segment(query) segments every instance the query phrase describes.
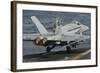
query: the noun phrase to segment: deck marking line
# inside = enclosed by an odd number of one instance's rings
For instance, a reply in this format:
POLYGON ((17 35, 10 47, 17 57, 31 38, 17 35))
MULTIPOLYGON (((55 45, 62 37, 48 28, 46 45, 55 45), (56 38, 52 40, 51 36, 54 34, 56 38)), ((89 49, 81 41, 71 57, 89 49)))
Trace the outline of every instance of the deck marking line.
POLYGON ((76 56, 72 58, 76 60, 79 59, 83 56, 89 53, 90 51, 90 49, 82 53, 77 55, 78 56, 76 56))

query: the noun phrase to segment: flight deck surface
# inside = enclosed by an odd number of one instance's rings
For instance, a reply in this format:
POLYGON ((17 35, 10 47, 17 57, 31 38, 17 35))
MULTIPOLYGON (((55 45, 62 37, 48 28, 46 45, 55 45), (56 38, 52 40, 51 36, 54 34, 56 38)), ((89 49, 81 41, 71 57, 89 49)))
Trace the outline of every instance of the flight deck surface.
POLYGON ((71 51, 71 53, 67 53, 66 51, 61 51, 51 52, 47 54, 47 53, 34 54, 28 55, 26 55, 22 58, 24 58, 23 61, 24 62, 37 62, 50 61, 61 61, 74 60, 79 60, 90 59, 91 57, 91 53, 89 48, 84 48, 82 49, 81 47, 80 49, 76 49, 71 51))

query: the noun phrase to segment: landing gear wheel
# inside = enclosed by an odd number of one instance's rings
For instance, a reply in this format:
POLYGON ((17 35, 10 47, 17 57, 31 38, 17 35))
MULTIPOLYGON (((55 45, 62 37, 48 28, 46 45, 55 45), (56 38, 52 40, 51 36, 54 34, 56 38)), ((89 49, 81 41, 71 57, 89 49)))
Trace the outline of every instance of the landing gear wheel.
POLYGON ((48 53, 56 46, 54 45, 50 46, 49 45, 46 49, 46 53, 48 53))
POLYGON ((67 53, 71 53, 71 47, 70 46, 66 46, 67 52, 67 53))
POLYGON ((50 52, 52 48, 48 47, 47 46, 46 52, 49 53, 50 52))

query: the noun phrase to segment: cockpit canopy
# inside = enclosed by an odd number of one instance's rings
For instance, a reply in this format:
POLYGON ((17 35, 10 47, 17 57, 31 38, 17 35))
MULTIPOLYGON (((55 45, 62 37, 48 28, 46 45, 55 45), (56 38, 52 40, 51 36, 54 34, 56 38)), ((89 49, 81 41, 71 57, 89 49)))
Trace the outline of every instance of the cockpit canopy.
POLYGON ((75 20, 70 23, 80 25, 81 23, 75 20))

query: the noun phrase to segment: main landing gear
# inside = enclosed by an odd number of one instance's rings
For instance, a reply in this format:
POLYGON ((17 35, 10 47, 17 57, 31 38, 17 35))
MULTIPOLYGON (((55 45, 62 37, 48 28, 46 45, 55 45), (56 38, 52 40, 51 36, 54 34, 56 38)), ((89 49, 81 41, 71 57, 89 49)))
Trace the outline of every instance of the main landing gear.
POLYGON ((67 53, 71 53, 71 47, 70 46, 66 46, 67 53))
POLYGON ((46 49, 46 53, 48 53, 56 46, 52 45, 54 46, 48 46, 46 49))

